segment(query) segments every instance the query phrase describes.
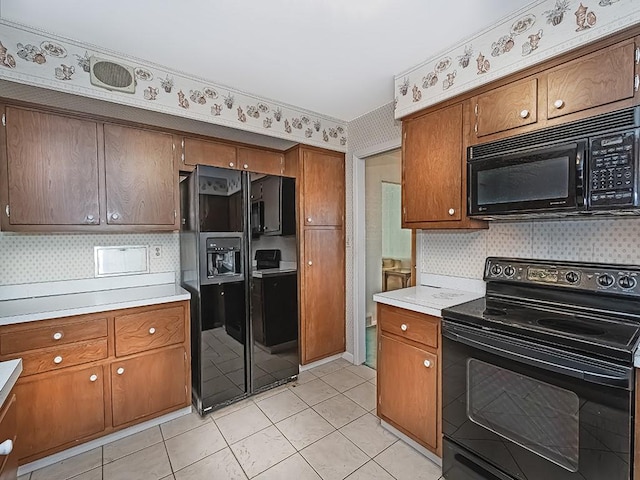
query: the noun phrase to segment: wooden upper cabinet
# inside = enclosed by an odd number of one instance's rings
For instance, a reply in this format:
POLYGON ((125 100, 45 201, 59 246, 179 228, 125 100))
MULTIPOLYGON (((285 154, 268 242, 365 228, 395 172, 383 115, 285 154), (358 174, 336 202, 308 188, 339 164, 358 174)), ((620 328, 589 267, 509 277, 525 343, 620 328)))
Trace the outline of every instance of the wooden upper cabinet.
MULTIPOLYGON (((3 213, 3 226, 8 219, 8 225, 98 225, 100 221, 98 164, 98 127, 96 122, 11 107, 6 107, 7 170, 6 175, 8 198, 3 198, 8 204, 9 218, 3 213)), ((2 210, 6 210, 6 205, 2 205, 2 210)))
POLYGON ((104 133, 107 223, 113 225, 163 225, 171 227, 177 226, 176 212, 177 172, 173 164, 173 138, 170 134, 109 124, 104 124, 104 133))
POLYGON ((635 43, 632 39, 614 45, 548 70, 547 75, 548 118, 553 118, 626 99, 632 98, 634 94, 635 43))
POLYGON ((335 154, 304 149, 302 156, 302 168, 303 222, 304 226, 343 226, 344 222, 345 194, 345 169, 344 154, 335 154))
POLYGON ((462 158, 462 132, 463 112, 461 103, 452 106, 403 122, 402 169, 402 182, 403 228, 413 228, 412 223, 461 220, 462 158))
POLYGON ((183 146, 184 150, 184 163, 188 165, 206 165, 227 168, 236 168, 237 164, 237 151, 236 147, 227 144, 211 141, 185 137, 183 146))
POLYGON ((537 122, 538 79, 530 78, 507 85, 490 91, 477 97, 474 106, 476 120, 475 129, 477 137, 480 137, 508 130, 537 122))
POLYGON ((282 153, 263 150, 239 147, 237 153, 237 160, 238 168, 253 172, 274 175, 282 175, 284 168, 284 154, 282 153))
POLYGON ((301 297, 303 303, 301 312, 303 316, 302 329, 302 360, 304 364, 344 351, 345 347, 345 264, 344 233, 342 229, 322 228, 305 228, 303 234, 304 250, 301 297))

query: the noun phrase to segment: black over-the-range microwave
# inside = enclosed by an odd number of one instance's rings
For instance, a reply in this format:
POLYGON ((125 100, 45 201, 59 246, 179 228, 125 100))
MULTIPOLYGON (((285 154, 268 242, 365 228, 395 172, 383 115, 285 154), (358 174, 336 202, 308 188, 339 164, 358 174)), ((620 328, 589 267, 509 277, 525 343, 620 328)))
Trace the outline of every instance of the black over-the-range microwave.
POLYGON ((598 214, 627 214, 640 215, 640 155, 639 148, 640 126, 640 107, 634 107, 489 143, 470 146, 467 151, 468 182, 468 216, 484 219, 546 217, 598 214))

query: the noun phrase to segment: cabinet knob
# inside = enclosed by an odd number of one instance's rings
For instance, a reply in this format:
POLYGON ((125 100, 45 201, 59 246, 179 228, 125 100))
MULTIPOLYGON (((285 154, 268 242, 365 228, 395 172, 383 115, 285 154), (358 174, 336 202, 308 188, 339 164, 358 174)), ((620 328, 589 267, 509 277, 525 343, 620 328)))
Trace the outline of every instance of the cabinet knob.
POLYGON ((524 119, 528 118, 530 113, 529 110, 525 109, 524 109, 520 112, 520 116, 523 120, 524 119))
POLYGON ((55 340, 59 340, 63 337, 63 333, 61 332, 57 332, 53 334, 52 338, 55 340))
POLYGON ((307 217, 307 223, 312 223, 312 219, 311 217, 307 217))
POLYGON ((432 364, 431 365, 431 361, 426 359, 423 363, 425 367, 430 368, 432 364))
POLYGON ((90 377, 90 381, 93 382, 95 382, 97 380, 98 376, 96 374, 92 374, 90 377))
POLYGON ((88 214, 85 219, 86 223, 95 223, 95 216, 91 214, 88 214))
POLYGON ((116 372, 118 375, 122 375, 124 373, 125 369, 123 367, 119 367, 116 371, 116 372))
POLYGON ((111 219, 114 220, 118 220, 120 218, 118 213, 114 213, 111 215, 111 219))
POLYGON ((157 330, 153 327, 152 326, 149 330, 149 334, 153 335, 156 331, 157 330))
POLYGON ((451 216, 453 216, 455 213, 455 209, 451 208, 448 210, 448 214, 451 216))
POLYGON ((310 266, 314 263, 311 261, 312 260, 308 261, 308 265, 310 266))
POLYGON ((229 165, 230 167, 234 167, 234 163, 232 162, 230 162, 229 165))
POLYGON ((561 99, 559 99, 554 102, 554 106, 556 109, 560 109, 564 106, 565 102, 561 99))
POLYGON ((223 291, 219 293, 221 294, 219 295, 224 296, 225 292, 223 291))
POLYGON ((406 331, 408 330, 408 326, 406 324, 402 324, 400 328, 401 328, 402 331, 406 331))
POLYGON ((248 164, 244 164, 243 167, 244 169, 248 169, 248 164))
POLYGON ((62 356, 55 356, 53 360, 55 364, 59 364, 62 363, 63 359, 62 356))
POLYGON ((4 456, 8 455, 12 452, 13 448, 13 441, 10 439, 8 439, 0 443, 0 455, 4 456))

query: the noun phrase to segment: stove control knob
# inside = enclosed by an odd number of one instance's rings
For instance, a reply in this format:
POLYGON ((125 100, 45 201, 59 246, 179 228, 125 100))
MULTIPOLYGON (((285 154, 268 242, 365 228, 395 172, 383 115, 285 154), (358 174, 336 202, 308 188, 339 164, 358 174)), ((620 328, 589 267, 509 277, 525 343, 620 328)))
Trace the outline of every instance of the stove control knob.
POLYGON ((495 276, 499 276, 502 272, 502 270, 503 270, 501 266, 496 264, 497 265, 493 265, 490 270, 490 273, 495 276))
POLYGON ((505 276, 510 277, 512 277, 515 273, 515 269, 513 266, 509 265, 505 267, 504 272, 505 276))
POLYGON ((614 283, 614 279, 611 275, 607 274, 602 274, 597 277, 597 284, 603 287, 609 287, 613 285, 614 283))
POLYGON ((635 287, 637 283, 635 279, 627 275, 622 276, 618 278, 618 283, 621 288, 626 289, 631 289, 635 287))
POLYGON ((577 272, 571 271, 570 271, 566 273, 565 278, 568 283, 573 284, 577 283, 578 282, 580 278, 577 272))

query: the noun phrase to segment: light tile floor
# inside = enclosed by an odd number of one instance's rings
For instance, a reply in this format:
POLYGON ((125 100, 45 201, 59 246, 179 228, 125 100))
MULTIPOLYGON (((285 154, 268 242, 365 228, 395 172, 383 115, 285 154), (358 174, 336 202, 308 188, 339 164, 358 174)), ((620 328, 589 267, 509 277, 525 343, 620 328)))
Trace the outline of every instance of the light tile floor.
POLYGON ((297 381, 266 392, 214 412, 203 418, 194 413, 190 414, 23 476, 18 480, 244 480, 248 479, 269 480, 441 480, 441 469, 381 427, 375 412, 375 371, 365 366, 355 366, 341 359, 301 373, 297 381))

